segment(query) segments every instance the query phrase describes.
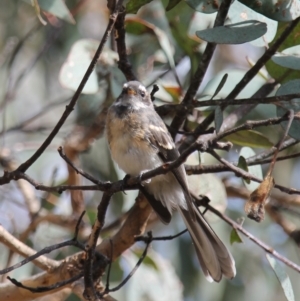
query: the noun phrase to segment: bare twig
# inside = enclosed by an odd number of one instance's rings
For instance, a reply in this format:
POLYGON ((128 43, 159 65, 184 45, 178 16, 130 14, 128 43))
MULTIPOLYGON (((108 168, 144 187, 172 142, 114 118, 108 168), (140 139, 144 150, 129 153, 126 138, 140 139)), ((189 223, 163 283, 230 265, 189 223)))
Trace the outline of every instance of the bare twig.
MULTIPOLYGON (((54 250, 59 249, 63 247, 72 245, 77 247, 85 251, 85 247, 80 243, 79 243, 77 239, 79 230, 79 226, 85 212, 83 212, 79 218, 77 224, 75 228, 75 232, 74 237, 73 239, 44 248, 38 252, 36 252, 19 241, 15 238, 13 239, 14 245, 14 249, 19 248, 17 249, 28 250, 32 250, 31 253, 34 252, 35 254, 29 256, 28 253, 25 259, 18 263, 12 266, 2 270, 0 270, 0 275, 1 275, 5 274, 26 264, 29 262, 33 261, 38 263, 42 262, 46 262, 47 264, 52 263, 51 269, 58 266, 58 262, 52 260, 47 258, 44 258, 42 255, 52 252, 54 250)), ((11 234, 9 234, 5 232, 4 228, 0 225, 2 239, 7 238, 7 236, 11 234)), ((12 242, 10 242, 10 246, 12 246, 12 242)))
MULTIPOLYGON (((23 163, 18 167, 16 171, 24 172, 36 161, 49 145, 60 129, 72 111, 85 85, 97 62, 105 44, 111 32, 116 20, 122 1, 120 1, 110 16, 108 24, 106 30, 97 50, 85 74, 70 103, 66 107, 66 109, 58 122, 50 134, 39 148, 27 161, 23 163)), ((3 177, 0 178, 0 185, 8 183, 14 178, 14 172, 9 173, 5 173, 3 177)))
MULTIPOLYGON (((171 133, 174 138, 177 130, 179 129, 186 117, 189 112, 187 105, 193 104, 193 100, 201 83, 203 79, 216 47, 216 44, 212 43, 208 43, 204 52, 200 63, 194 75, 191 83, 182 101, 182 103, 184 106, 180 112, 176 115, 172 122, 170 127, 172 132, 171 133)), ((215 20, 214 27, 220 26, 224 25, 225 20, 231 4, 231 0, 224 0, 221 4, 219 9, 215 20)))
MULTIPOLYGON (((51 270, 53 268, 58 266, 58 262, 41 255, 45 254, 46 252, 45 253, 41 253, 37 256, 35 256, 36 253, 37 252, 20 241, 12 235, 1 225, 0 226, 0 242, 4 244, 6 246, 11 250, 17 253, 26 258, 32 257, 32 259, 28 261, 27 262, 31 261, 40 268, 47 271, 51 270)), ((22 265, 16 264, 20 265, 12 269, 8 268, 0 271, 0 276, 22 265)))
POLYGON ((212 212, 218 216, 227 223, 250 239, 251 240, 257 245, 266 251, 266 252, 271 254, 280 261, 282 262, 296 271, 300 273, 300 266, 299 266, 282 255, 277 252, 276 250, 260 240, 253 235, 242 227, 241 225, 235 222, 231 219, 210 205, 208 204, 204 204, 204 206, 209 209, 208 210, 212 212))
POLYGON ((132 69, 132 66, 128 59, 127 55, 127 51, 125 41, 125 26, 124 22, 126 14, 126 12, 124 8, 122 8, 119 14, 115 24, 115 33, 116 39, 117 49, 119 56, 118 66, 119 68, 123 73, 126 78, 127 81, 131 81, 137 79, 132 69))

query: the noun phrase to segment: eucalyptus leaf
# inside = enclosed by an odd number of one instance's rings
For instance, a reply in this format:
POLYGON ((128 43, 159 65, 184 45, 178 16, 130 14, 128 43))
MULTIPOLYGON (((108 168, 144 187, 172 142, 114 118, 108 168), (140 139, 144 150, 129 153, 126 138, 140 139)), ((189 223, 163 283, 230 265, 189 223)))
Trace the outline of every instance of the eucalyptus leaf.
POLYGON ((153 1, 151 0, 129 0, 126 5, 126 12, 129 13, 136 14, 141 7, 153 1))
POLYGON ((53 15, 59 18, 72 24, 76 24, 75 20, 67 7, 64 0, 51 0, 53 1, 45 0, 38 0, 38 2, 40 6, 41 9, 52 14, 53 15))
POLYGON ((300 46, 299 45, 286 49, 283 51, 274 55, 272 58, 272 61, 277 64, 283 67, 292 69, 296 70, 300 70, 300 46))
MULTIPOLYGON (((238 165, 236 166, 246 171, 247 172, 249 172, 246 160, 243 156, 239 156, 238 165)), ((248 184, 250 184, 250 180, 248 179, 244 179, 244 181, 248 184)))
POLYGON ((269 254, 266 254, 267 259, 273 270, 276 276, 279 281, 284 292, 285 296, 288 301, 295 301, 294 293, 291 282, 289 277, 286 273, 283 266, 281 266, 275 258, 269 254))
MULTIPOLYGON (((62 66, 60 72, 59 76, 59 80, 62 86, 71 90, 76 91, 89 65, 98 46, 99 41, 91 39, 82 39, 73 44, 66 60, 62 66)), ((97 63, 96 70, 94 69, 87 82, 85 85, 82 93, 87 94, 95 94, 99 88, 98 79, 106 76, 111 72, 111 68, 115 65, 118 57, 117 53, 113 51, 108 48, 104 48, 100 58, 97 63)))
POLYGON ((186 2, 190 7, 199 12, 208 14, 217 12, 222 1, 220 0, 210 1, 212 0, 186 0, 186 2))
MULTIPOLYGON (((144 258, 143 263, 144 264, 145 264, 157 271, 159 271, 159 268, 151 256, 148 255, 144 258)), ((141 258, 144 251, 145 250, 135 250, 133 253, 139 258, 141 258)))
POLYGON ((223 122, 223 112, 220 106, 217 106, 215 110, 214 119, 216 132, 218 133, 219 132, 223 122))
POLYGON ((231 134, 225 137, 224 140, 232 142, 234 144, 242 146, 246 146, 258 148, 268 148, 273 146, 272 142, 265 136, 262 134, 256 131, 252 130, 242 130, 244 131, 239 131, 231 134))
POLYGON ((230 234, 230 244, 237 243, 243 243, 243 241, 240 235, 237 230, 233 228, 230 234))
MULTIPOLYGON (((72 47, 66 60, 62 66, 60 72, 59 76, 59 80, 62 86, 71 90, 76 91, 91 61, 93 53, 94 53, 98 44, 97 40, 90 40, 80 40, 75 43, 72 47)), ((88 94, 95 94, 98 90, 98 81, 95 69, 90 76, 88 80, 83 89, 83 93, 88 94)))
POLYGON ((257 39, 250 41, 250 45, 251 44, 257 47, 264 47, 273 40, 276 35, 278 24, 278 22, 270 19, 246 6, 238 1, 234 1, 231 6, 228 13, 228 18, 227 23, 233 24, 236 23, 248 20, 256 20, 267 24, 267 32, 262 36, 257 39))
POLYGON ((266 0, 255 1, 251 0, 238 0, 242 3, 261 14, 266 16, 271 19, 278 21, 283 21, 287 22, 295 19, 300 16, 299 1, 289 0, 282 1, 266 0))
MULTIPOLYGON (((263 175, 261 165, 255 165, 253 166, 248 166, 248 169, 249 173, 256 177, 260 179, 263 179, 263 175)), ((241 150, 239 155, 244 157, 246 159, 248 158, 256 155, 252 148, 248 147, 243 147, 241 150)), ((247 182, 244 178, 243 180, 245 185, 250 192, 251 192, 258 188, 260 184, 261 183, 255 182, 251 180, 249 184, 247 182)))
POLYGON ((217 96, 224 86, 226 82, 228 77, 228 73, 225 73, 223 77, 212 97, 212 99, 216 96, 217 96))
POLYGON ((175 68, 175 62, 173 56, 173 48, 169 39, 168 35, 162 30, 153 24, 137 17, 128 17, 126 20, 126 31, 130 33, 139 35, 141 34, 148 33, 154 35, 157 39, 158 42, 166 57, 171 68, 175 68))
MULTIPOLYGON (((287 72, 286 68, 281 66, 277 64, 271 59, 266 64, 266 66, 267 70, 271 77, 277 80, 282 84, 291 80, 298 79, 299 77, 299 72, 296 70, 292 69, 287 72)), ((286 38, 281 45, 279 49, 280 52, 293 47, 296 45, 300 45, 300 34, 299 36, 300 28, 300 24, 298 23, 294 29, 286 38)), ((277 39, 281 36, 288 25, 288 24, 282 22, 278 24, 278 28, 274 41, 269 45, 271 46, 274 44, 277 39)))
MULTIPOLYGON (((280 102, 277 106, 277 116, 280 117, 287 113, 290 110, 294 110, 295 116, 300 110, 300 98, 295 98, 288 102, 280 102)), ((298 78, 297 80, 293 80, 286 83, 281 86, 277 91, 276 96, 285 95, 296 93, 300 93, 300 81, 298 78)), ((292 123, 288 134, 295 139, 300 140, 300 120, 296 120, 294 119, 292 123)), ((281 126, 285 129, 287 125, 288 121, 281 122, 281 126)))
POLYGON ((196 34, 199 38, 211 43, 224 44, 242 44, 256 39, 262 36, 267 32, 267 28, 266 23, 261 22, 254 20, 250 20, 241 22, 224 26, 221 26, 200 31, 197 31, 196 34))
POLYGON ((168 11, 172 9, 173 8, 182 1, 184 0, 169 0, 168 4, 166 8, 166 11, 168 11))

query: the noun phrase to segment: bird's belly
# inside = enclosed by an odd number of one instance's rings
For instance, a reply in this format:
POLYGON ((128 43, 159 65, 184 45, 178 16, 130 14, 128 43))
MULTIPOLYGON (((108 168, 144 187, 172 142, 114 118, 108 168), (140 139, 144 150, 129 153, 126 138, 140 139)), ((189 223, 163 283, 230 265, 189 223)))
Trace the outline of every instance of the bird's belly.
POLYGON ((143 171, 152 169, 161 165, 161 161, 157 155, 155 149, 146 143, 146 141, 136 141, 129 136, 126 134, 111 142, 111 153, 114 160, 118 165, 124 172, 133 176, 137 176, 143 171))

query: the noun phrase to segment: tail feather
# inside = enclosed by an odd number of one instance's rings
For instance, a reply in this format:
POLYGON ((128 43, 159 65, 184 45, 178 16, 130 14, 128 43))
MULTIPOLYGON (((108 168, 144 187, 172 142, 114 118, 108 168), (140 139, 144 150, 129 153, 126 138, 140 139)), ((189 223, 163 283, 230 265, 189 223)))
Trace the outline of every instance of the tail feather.
POLYGON ((182 208, 178 208, 188 229, 194 243, 196 251, 200 264, 205 275, 208 281, 212 282, 213 281, 219 282, 223 275, 228 278, 232 278, 235 276, 236 272, 234 259, 228 250, 209 225, 197 208, 195 206, 196 220, 195 222, 191 217, 189 211, 182 208))

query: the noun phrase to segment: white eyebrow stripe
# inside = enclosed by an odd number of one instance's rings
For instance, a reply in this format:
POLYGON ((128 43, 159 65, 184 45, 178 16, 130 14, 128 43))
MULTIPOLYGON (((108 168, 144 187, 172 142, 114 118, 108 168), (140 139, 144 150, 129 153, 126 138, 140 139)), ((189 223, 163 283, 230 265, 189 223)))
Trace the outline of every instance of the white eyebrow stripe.
POLYGON ((126 82, 123 86, 123 88, 127 88, 128 86, 128 84, 126 82))
POLYGON ((146 88, 142 85, 139 85, 138 89, 144 92, 146 92, 146 88))

